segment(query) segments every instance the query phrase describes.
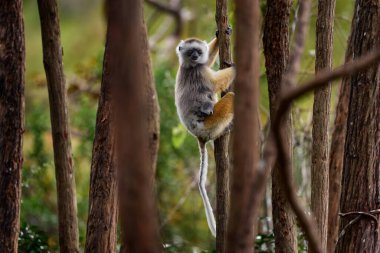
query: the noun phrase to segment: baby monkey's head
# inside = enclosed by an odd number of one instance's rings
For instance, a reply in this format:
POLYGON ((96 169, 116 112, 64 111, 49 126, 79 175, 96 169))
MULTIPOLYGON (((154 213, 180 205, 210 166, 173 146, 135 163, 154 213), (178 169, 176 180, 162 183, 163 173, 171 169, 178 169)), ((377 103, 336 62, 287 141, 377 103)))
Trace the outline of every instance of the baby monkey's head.
POLYGON ((194 38, 189 38, 191 39, 187 39, 180 42, 176 49, 179 60, 181 66, 186 67, 194 67, 198 65, 206 64, 208 60, 208 44, 204 41, 194 38))

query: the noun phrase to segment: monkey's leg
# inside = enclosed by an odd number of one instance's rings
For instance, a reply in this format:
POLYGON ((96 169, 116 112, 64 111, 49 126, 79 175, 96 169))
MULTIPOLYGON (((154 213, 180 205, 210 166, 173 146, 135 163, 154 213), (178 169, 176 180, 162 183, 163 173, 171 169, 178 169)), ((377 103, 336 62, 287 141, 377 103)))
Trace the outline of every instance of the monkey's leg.
POLYGON ((209 134, 209 139, 215 139, 221 135, 225 130, 225 129, 229 127, 232 122, 233 118, 233 106, 234 94, 233 92, 229 92, 216 103, 214 107, 213 114, 209 116, 207 116, 204 122, 206 128, 209 134))

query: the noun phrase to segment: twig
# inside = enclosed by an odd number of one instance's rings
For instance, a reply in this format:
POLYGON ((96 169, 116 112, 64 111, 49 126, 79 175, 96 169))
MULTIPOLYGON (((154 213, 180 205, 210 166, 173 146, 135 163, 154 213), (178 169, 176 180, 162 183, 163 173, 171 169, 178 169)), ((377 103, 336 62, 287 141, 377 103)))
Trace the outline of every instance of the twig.
POLYGON ((378 227, 378 219, 374 215, 369 212, 357 211, 354 212, 340 213, 339 214, 340 217, 345 217, 353 215, 365 216, 369 218, 374 220, 376 224, 376 227, 378 227))
POLYGON ((332 71, 321 71, 315 78, 284 93, 280 103, 279 112, 284 113, 290 108, 285 108, 282 106, 286 106, 294 100, 312 91, 317 88, 323 87, 327 83, 365 69, 372 64, 379 62, 380 58, 380 48, 378 48, 365 55, 356 60, 352 61, 352 60, 335 69, 332 71))
POLYGON ((158 10, 167 13, 173 17, 175 21, 175 29, 173 34, 175 37, 179 37, 182 31, 183 19, 181 13, 181 6, 180 1, 175 1, 171 4, 165 4, 159 1, 155 0, 145 0, 146 3, 154 7, 158 10))
POLYGON ((296 22, 296 28, 295 32, 294 43, 292 47, 292 55, 290 56, 288 68, 283 78, 281 87, 287 87, 295 85, 296 74, 298 73, 300 66, 300 59, 304 49, 305 40, 310 12, 310 0, 301 0, 298 11, 298 18, 296 22))
POLYGON ((160 228, 161 229, 172 219, 174 215, 185 202, 188 197, 190 193, 197 184, 197 180, 195 177, 190 184, 188 186, 182 196, 178 201, 176 205, 171 209, 165 220, 161 223, 160 228))
POLYGON ((336 243, 336 245, 338 244, 340 240, 345 234, 347 229, 358 221, 359 221, 361 217, 359 214, 359 216, 349 222, 342 230, 340 234, 336 243))
POLYGON ((280 101, 277 114, 273 122, 273 132, 278 152, 277 153, 279 163, 283 165, 283 169, 281 172, 284 178, 287 196, 290 203, 299 220, 300 224, 303 229, 308 240, 310 248, 312 248, 314 252, 321 252, 313 220, 305 213, 302 206, 299 201, 293 186, 292 179, 291 168, 289 167, 290 161, 289 156, 286 152, 286 148, 283 142, 283 138, 281 130, 281 124, 283 117, 289 109, 292 101, 317 88, 323 87, 330 82, 336 79, 349 75, 366 68, 373 64, 377 63, 380 59, 380 50, 376 49, 368 54, 354 61, 349 62, 336 69, 333 71, 323 71, 316 75, 316 78, 302 85, 295 87, 283 95, 280 99, 280 101))
POLYGON ((337 244, 338 244, 340 239, 344 236, 348 228, 357 222, 364 216, 365 216, 375 221, 375 226, 377 230, 378 228, 378 224, 379 222, 377 218, 374 214, 378 214, 380 213, 380 209, 377 209, 366 212, 364 211, 355 211, 344 213, 339 213, 339 216, 343 218, 348 216, 355 215, 359 215, 356 217, 347 224, 344 227, 339 235, 338 239, 336 243, 337 244))

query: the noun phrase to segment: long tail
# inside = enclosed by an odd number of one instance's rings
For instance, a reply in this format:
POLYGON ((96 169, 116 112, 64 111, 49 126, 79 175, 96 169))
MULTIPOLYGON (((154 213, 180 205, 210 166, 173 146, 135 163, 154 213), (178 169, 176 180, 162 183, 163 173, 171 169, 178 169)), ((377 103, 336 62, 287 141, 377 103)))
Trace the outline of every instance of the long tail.
POLYGON ((197 142, 199 143, 200 157, 200 167, 199 180, 198 184, 201 195, 204 204, 208 225, 210 230, 213 236, 216 237, 216 224, 211 204, 210 203, 207 193, 205 185, 206 185, 208 168, 208 156, 206 147, 206 143, 200 140, 197 142))

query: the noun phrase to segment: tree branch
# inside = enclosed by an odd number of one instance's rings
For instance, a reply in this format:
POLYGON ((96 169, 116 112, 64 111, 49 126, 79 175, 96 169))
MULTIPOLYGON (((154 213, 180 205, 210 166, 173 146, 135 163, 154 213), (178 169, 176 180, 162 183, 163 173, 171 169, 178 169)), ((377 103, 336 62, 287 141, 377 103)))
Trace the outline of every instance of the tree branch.
POLYGON ((182 31, 183 19, 181 13, 181 1, 175 1, 171 4, 165 4, 159 1, 155 0, 145 0, 145 2, 160 11, 165 12, 173 17, 175 21, 175 25, 174 36, 179 37, 182 31))
POLYGON ((288 92, 284 94, 280 100, 277 114, 273 122, 273 132, 277 149, 277 157, 279 164, 283 164, 283 169, 281 172, 284 179, 286 190, 285 192, 290 203, 299 220, 301 227, 302 227, 309 242, 309 247, 315 252, 322 252, 320 246, 314 222, 304 211, 302 205, 298 199, 292 179, 289 156, 286 152, 286 148, 283 142, 283 138, 281 130, 281 124, 283 117, 290 108, 292 101, 318 88, 323 87, 333 80, 349 75, 364 69, 380 61, 380 49, 377 49, 363 57, 359 58, 358 60, 349 62, 336 69, 333 71, 323 71, 316 75, 316 78, 300 86, 295 87, 288 92))

